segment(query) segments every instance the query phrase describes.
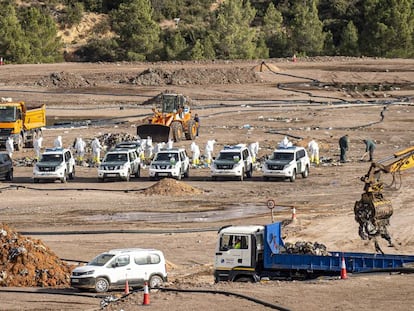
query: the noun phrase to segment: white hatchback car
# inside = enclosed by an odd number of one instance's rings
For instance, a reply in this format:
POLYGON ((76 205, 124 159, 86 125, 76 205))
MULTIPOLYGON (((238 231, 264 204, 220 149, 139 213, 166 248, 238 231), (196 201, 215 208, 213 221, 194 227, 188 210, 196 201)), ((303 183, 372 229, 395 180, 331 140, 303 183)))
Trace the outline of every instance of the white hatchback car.
POLYGON ((267 159, 262 167, 263 175, 263 180, 269 180, 269 178, 289 178, 290 182, 295 182, 297 174, 301 174, 303 178, 307 178, 309 175, 310 161, 309 157, 305 148, 297 146, 290 146, 292 147, 280 148, 274 150, 272 154, 267 159))
POLYGON ((127 280, 130 287, 142 287, 146 281, 150 288, 157 288, 167 281, 166 261, 162 251, 154 249, 130 248, 127 249, 116 249, 110 250, 99 255, 85 265, 77 267, 73 270, 70 278, 71 286, 78 289, 93 290, 97 292, 105 292, 111 289, 124 287, 127 280))

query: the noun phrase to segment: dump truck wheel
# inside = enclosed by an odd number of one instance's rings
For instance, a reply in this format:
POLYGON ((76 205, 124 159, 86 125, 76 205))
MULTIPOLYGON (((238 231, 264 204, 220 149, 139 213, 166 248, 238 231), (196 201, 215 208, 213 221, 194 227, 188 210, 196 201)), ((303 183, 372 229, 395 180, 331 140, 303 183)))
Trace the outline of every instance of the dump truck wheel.
POLYGON ((194 120, 190 120, 188 123, 188 128, 186 133, 185 134, 187 140, 194 140, 196 136, 197 131, 196 122, 194 120))
POLYGON ((173 122, 171 126, 172 134, 173 134, 173 138, 174 142, 180 142, 183 136, 183 128, 181 123, 179 122, 173 122))

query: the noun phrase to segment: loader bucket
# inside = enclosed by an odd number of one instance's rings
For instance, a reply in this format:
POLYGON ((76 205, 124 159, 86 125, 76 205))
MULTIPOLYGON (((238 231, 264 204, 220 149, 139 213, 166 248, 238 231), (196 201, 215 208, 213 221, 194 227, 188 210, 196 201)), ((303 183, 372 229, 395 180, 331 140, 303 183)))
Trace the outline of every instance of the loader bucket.
POLYGON ((137 135, 142 139, 146 139, 148 136, 151 137, 153 142, 158 143, 164 142, 167 143, 170 137, 170 127, 168 126, 163 125, 159 124, 144 124, 146 125, 141 125, 137 127, 137 135))

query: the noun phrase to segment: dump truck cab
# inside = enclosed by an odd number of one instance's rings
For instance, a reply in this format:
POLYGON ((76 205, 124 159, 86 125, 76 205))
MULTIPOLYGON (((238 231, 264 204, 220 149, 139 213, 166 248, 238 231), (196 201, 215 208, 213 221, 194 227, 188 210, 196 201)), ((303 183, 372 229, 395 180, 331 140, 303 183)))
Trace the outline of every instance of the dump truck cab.
POLYGON ((256 225, 250 226, 232 226, 224 227, 219 230, 219 235, 216 247, 215 260, 215 281, 218 282, 222 280, 229 281, 259 281, 256 271, 262 269, 263 255, 263 238, 264 226, 256 225))

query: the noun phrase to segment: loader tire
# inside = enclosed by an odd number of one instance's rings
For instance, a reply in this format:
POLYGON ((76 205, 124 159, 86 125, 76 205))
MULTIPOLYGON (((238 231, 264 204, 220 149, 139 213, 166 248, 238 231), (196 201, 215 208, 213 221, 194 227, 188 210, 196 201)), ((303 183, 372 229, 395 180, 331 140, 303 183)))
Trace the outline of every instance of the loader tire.
POLYGON ((185 135, 186 139, 189 140, 194 140, 196 136, 197 130, 196 122, 194 120, 190 120, 188 123, 188 127, 186 132, 185 135))
POLYGON ((171 125, 171 129, 173 136, 174 143, 175 142, 180 142, 183 136, 183 128, 181 123, 179 122, 173 122, 171 125))

